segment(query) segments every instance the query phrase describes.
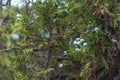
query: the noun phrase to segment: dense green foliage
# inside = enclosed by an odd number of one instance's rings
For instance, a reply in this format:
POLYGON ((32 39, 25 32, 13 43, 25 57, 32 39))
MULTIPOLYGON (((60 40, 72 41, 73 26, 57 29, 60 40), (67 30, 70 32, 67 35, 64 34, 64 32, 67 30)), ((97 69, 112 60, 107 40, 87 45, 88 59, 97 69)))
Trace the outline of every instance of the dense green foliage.
MULTIPOLYGON (((5 9, 1 10, 0 17, 2 23, 2 19, 4 19, 3 25, 0 25, 0 55, 1 53, 0 60, 0 79, 3 80, 97 80, 113 80, 108 78, 111 71, 111 64, 114 66, 114 59, 113 61, 113 65, 111 61, 113 56, 117 59, 118 56, 118 59, 120 54, 116 52, 120 50, 118 45, 120 38, 119 33, 120 35, 120 3, 113 0, 66 0, 65 2, 60 0, 46 0, 42 2, 38 0, 35 2, 31 2, 33 6, 29 6, 30 3, 20 8, 13 6, 9 7, 9 6, 5 9), (104 72, 105 76, 101 73, 104 72), (113 55, 115 54, 117 55, 117 57, 113 55)), ((117 70, 120 65, 116 65, 115 64, 117 70)), ((120 75, 120 73, 116 72, 115 75, 120 75)), ((110 77, 114 78, 114 74, 110 77)), ((117 64, 119 64, 119 59, 118 62, 117 64)))

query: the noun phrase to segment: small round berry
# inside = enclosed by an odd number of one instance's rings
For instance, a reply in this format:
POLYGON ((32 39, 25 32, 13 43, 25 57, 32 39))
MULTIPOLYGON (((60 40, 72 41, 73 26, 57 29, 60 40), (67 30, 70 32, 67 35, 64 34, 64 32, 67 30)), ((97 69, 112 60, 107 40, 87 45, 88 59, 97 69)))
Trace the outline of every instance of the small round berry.
POLYGON ((12 40, 18 40, 19 39, 19 35, 17 34, 12 34, 11 36, 12 40))
POLYGON ((16 16, 18 18, 22 17, 21 16, 21 14, 17 13, 16 16))
POLYGON ((82 43, 80 41, 76 41, 76 39, 73 43, 73 44, 78 46, 82 43))
POLYGON ((59 9, 62 7, 60 6, 56 7, 59 9))
POLYGON ((58 3, 54 3, 54 7, 58 8, 59 6, 59 4, 58 3))
POLYGON ((63 55, 67 54, 67 51, 62 52, 65 54, 63 55))
POLYGON ((93 29, 90 31, 93 33, 97 32, 93 29))
POLYGON ((89 45, 85 42, 84 44, 83 42, 83 46, 86 47, 89 45))
POLYGON ((110 5, 108 4, 104 4, 108 7, 110 5))
POLYGON ((97 31, 100 29, 97 27, 95 27, 94 30, 97 31))
POLYGON ((75 51, 80 51, 80 48, 75 48, 75 51))
POLYGON ((41 0, 41 3, 44 3, 45 1, 46 0, 41 0))
POLYGON ((77 45, 77 41, 76 40, 72 43, 75 45, 77 45))
POLYGON ((77 41, 76 45, 80 45, 82 43, 79 41, 77 41))
POLYGON ((68 7, 68 4, 65 4, 64 7, 68 7))
POLYGON ((63 4, 66 4, 66 2, 64 1, 60 2, 63 4))
POLYGON ((49 32, 45 32, 45 34, 44 32, 42 36, 46 38, 49 38, 50 37, 50 33, 49 32))
POLYGON ((64 66, 61 62, 59 65, 59 68, 62 68, 64 66))
POLYGON ((82 44, 85 40, 84 39, 80 39, 80 41, 82 44))
POLYGON ((76 41, 79 41, 80 39, 81 38, 76 38, 76 41))

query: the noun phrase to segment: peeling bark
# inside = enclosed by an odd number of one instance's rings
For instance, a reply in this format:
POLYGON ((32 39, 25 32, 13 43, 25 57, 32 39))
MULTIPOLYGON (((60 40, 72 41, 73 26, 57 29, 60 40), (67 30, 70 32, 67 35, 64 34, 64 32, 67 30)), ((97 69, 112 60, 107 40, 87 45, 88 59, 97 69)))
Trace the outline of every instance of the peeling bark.
POLYGON ((112 43, 113 47, 113 53, 111 53, 112 57, 111 62, 112 60, 112 64, 110 66, 108 73, 107 79, 105 80, 112 80, 116 73, 118 69, 119 64, 118 66, 120 52, 120 46, 118 41, 115 37, 115 36, 109 29, 110 25, 109 24, 109 17, 108 19, 105 15, 104 17, 105 23, 104 25, 105 31, 107 34, 107 36, 110 42, 112 43))

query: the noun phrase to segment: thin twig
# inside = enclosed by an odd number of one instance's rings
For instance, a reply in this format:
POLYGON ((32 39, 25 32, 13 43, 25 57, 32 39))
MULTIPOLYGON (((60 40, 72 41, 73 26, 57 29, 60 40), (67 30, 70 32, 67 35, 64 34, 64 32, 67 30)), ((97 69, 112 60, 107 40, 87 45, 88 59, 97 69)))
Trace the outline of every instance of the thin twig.
POLYGON ((13 43, 12 46, 9 48, 5 49, 1 49, 0 52, 4 52, 12 50, 14 48, 18 48, 20 47, 15 47, 13 43))

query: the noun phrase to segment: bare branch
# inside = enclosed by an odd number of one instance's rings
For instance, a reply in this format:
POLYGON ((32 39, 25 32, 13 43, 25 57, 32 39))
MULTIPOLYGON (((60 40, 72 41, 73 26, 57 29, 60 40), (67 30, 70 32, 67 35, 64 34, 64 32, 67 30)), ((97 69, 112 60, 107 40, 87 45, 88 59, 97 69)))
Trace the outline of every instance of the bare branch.
POLYGON ((4 52, 12 50, 14 48, 18 48, 20 47, 15 47, 13 43, 12 46, 9 48, 5 49, 1 49, 0 52, 4 52))

